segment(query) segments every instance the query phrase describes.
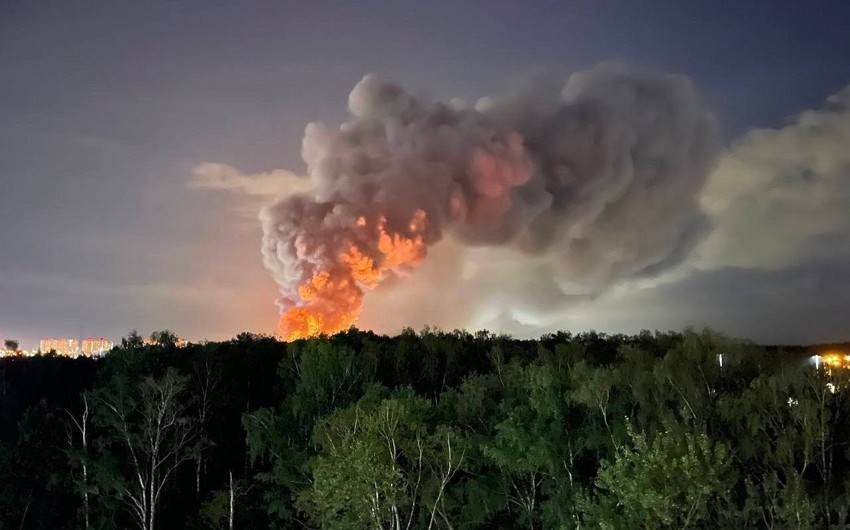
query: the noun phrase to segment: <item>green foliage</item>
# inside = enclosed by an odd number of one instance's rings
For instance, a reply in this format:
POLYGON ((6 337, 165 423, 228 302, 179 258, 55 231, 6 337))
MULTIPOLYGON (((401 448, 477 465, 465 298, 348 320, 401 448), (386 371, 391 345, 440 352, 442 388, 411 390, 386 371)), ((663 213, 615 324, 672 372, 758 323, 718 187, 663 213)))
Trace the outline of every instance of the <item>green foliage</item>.
POLYGON ((337 346, 331 343, 314 339, 309 342, 294 361, 294 369, 298 382, 292 397, 290 407, 293 412, 312 427, 313 422, 339 407, 343 407, 355 400, 362 394, 364 386, 371 378, 371 368, 360 359, 349 348, 337 346))
POLYGON ((61 451, 52 444, 63 439, 64 429, 61 419, 45 402, 41 402, 25 412, 18 425, 18 440, 14 446, 0 449, 0 521, 8 521, 10 526, 37 529, 49 529, 62 522, 56 518, 56 506, 69 501, 68 465, 61 451))
POLYGON ((161 331, 155 331, 151 334, 150 339, 153 344, 163 347, 175 347, 178 341, 178 336, 173 332, 169 330, 163 330, 161 331))
POLYGON ((126 349, 139 348, 144 345, 144 339, 135 329, 130 331, 126 337, 122 338, 122 348, 126 349))
POLYGON ((313 484, 302 497, 301 502, 314 521, 326 529, 408 527, 414 521, 435 520, 439 511, 445 512, 445 489, 463 463, 465 451, 462 437, 449 426, 430 426, 431 405, 429 401, 415 396, 409 389, 389 393, 383 388, 374 388, 354 405, 334 413, 316 427, 315 436, 318 452, 313 467, 313 484))
POLYGON ((581 442, 567 421, 567 405, 565 400, 566 378, 560 373, 544 367, 510 365, 502 371, 503 392, 494 433, 489 440, 482 440, 481 450, 486 462, 493 464, 506 487, 505 496, 510 508, 518 513, 518 523, 525 527, 540 524, 545 518, 544 512, 557 512, 556 521, 563 517, 571 519, 574 514, 570 495, 574 486, 573 476, 574 460, 581 442))
POLYGON ((424 432, 422 422, 429 403, 411 396, 400 396, 385 400, 369 395, 356 405, 333 414, 316 428, 316 442, 319 447, 319 454, 313 466, 313 485, 304 496, 302 501, 315 520, 326 528, 353 528, 380 527, 386 523, 392 524, 393 510, 408 511, 413 501, 411 496, 415 481, 403 467, 402 460, 416 461, 416 469, 420 469, 418 458, 424 432))
POLYGON ((153 530, 160 504, 174 474, 196 453, 198 438, 197 424, 189 413, 190 401, 187 391, 187 377, 179 375, 174 368, 169 368, 160 378, 146 377, 134 387, 121 386, 94 394, 95 422, 106 435, 98 439, 99 465, 94 467, 93 479, 103 495, 124 503, 134 521, 141 526, 153 530))
POLYGON ((806 489, 802 478, 795 471, 780 478, 778 473, 772 471, 755 479, 749 478, 745 479, 745 496, 743 506, 736 510, 733 505, 727 514, 733 522, 740 526, 777 528, 801 530, 814 527, 816 508, 806 489))
POLYGON ((363 394, 366 384, 370 381, 373 368, 370 363, 355 355, 349 348, 338 346, 326 340, 312 339, 290 345, 288 356, 281 361, 279 369, 282 379, 293 382, 294 388, 280 407, 266 407, 244 415, 243 424, 247 432, 247 448, 254 462, 271 464, 271 469, 259 475, 271 488, 265 493, 269 512, 280 521, 291 521, 294 510, 293 498, 310 483, 310 459, 314 453, 310 445, 315 423, 339 407, 344 407, 355 401, 363 394))
POLYGON ((211 499, 202 506, 201 511, 201 517, 210 529, 227 528, 230 512, 230 497, 227 491, 222 490, 214 492, 211 499))
POLYGON ((696 528, 717 527, 716 517, 735 481, 729 448, 722 442, 714 442, 705 434, 690 431, 686 426, 678 425, 668 430, 657 433, 650 439, 644 434, 629 429, 631 443, 621 444, 612 463, 603 460, 596 483, 599 494, 599 504, 589 507, 590 518, 606 528, 696 528))
POLYGON ((483 332, 426 330, 387 337, 352 329, 335 336, 283 343, 269 337, 241 333, 233 341, 172 347, 177 339, 171 332, 158 333, 150 346, 135 332, 101 360, 40 356, 0 358, 0 528, 84 528, 86 512, 92 529, 141 528, 137 499, 152 500, 137 484, 156 484, 155 528, 207 529, 233 528, 390 528, 470 530, 480 528, 845 528, 850 522, 850 383, 846 372, 817 370, 788 354, 706 332, 641 333, 636 336, 557 333, 529 341, 483 332), (91 407, 84 447, 80 421, 91 407))

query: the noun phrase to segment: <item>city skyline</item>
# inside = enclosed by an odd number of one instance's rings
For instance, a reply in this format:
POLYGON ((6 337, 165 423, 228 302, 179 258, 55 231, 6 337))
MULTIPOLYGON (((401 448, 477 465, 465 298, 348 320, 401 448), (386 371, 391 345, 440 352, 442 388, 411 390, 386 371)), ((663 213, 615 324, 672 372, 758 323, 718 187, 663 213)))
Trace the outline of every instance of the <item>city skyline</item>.
MULTIPOLYGON (((30 354, 55 352, 61 355, 74 355, 78 354, 89 356, 102 354, 112 349, 116 344, 120 344, 126 337, 115 340, 104 337, 97 337, 75 338, 54 336, 41 338, 37 341, 38 347, 31 346, 11 336, 3 339, 18 342, 18 351, 30 354)), ((147 346, 160 344, 161 338, 157 336, 158 332, 154 332, 149 337, 139 335, 135 336, 142 344, 147 346)), ((188 344, 187 340, 175 335, 173 344, 178 347, 184 347, 188 344)), ((3 350, 0 354, 13 355, 18 352, 3 350)), ((137 332, 133 329, 130 333, 137 332)))
MULTIPOLYGON (((28 356, 39 354, 44 354, 55 353, 56 355, 74 357, 79 355, 88 357, 101 355, 111 350, 114 346, 114 342, 103 337, 89 337, 80 340, 72 338, 62 337, 52 337, 48 338, 41 338, 38 343, 38 348, 27 348, 25 344, 19 343, 16 351, 5 349, 0 352, 0 357, 5 356, 23 355, 28 356)), ((6 340, 17 340, 10 338, 6 340)))

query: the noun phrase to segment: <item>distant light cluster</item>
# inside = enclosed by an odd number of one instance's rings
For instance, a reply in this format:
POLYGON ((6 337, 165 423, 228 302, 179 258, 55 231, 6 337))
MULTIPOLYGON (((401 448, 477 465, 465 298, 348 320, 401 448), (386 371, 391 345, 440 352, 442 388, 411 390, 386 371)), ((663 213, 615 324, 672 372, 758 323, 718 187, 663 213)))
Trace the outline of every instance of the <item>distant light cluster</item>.
MULTIPOLYGON (((174 343, 174 347, 181 348, 185 347, 189 344, 185 339, 177 338, 174 343)), ((162 344, 156 340, 150 339, 146 339, 142 342, 144 346, 158 346, 162 344)))
POLYGON ((845 354, 842 352, 832 351, 819 355, 815 355, 813 358, 815 365, 819 370, 821 366, 828 371, 843 369, 850 369, 850 354, 845 354))
POLYGON ((102 338, 88 338, 82 341, 81 353, 86 356, 100 355, 112 349, 114 345, 111 341, 101 337, 102 338))
MULTIPOLYGON (((105 338, 96 338, 91 337, 81 340, 71 338, 41 338, 38 349, 28 350, 0 348, 0 358, 7 357, 32 357, 38 355, 46 355, 51 354, 64 357, 98 357, 113 349, 115 343, 105 338)), ((141 341, 142 346, 163 346, 162 342, 152 337, 141 341)), ((188 343, 184 338, 173 337, 173 346, 179 348, 187 347, 188 343)))
POLYGON ((90 337, 83 340, 81 344, 77 339, 65 338, 44 338, 40 340, 38 349, 34 350, 0 350, 0 357, 14 357, 18 356, 29 357, 41 354, 54 354, 58 356, 69 357, 75 357, 79 356, 92 357, 99 356, 111 350, 114 346, 113 342, 103 338, 94 338, 90 337))
POLYGON ((94 356, 99 356, 113 348, 113 343, 105 338, 94 338, 90 337, 82 340, 82 346, 76 339, 58 338, 53 338, 41 339, 39 349, 43 353, 55 352, 57 355, 73 357, 81 355, 89 357, 94 356))
POLYGON ((40 354, 40 350, 18 350, 0 349, 0 358, 9 357, 31 357, 40 354))
POLYGON ((39 351, 46 353, 53 351, 58 355, 65 356, 75 356, 79 351, 79 346, 78 341, 74 339, 56 338, 44 338, 40 340, 39 347, 39 351))

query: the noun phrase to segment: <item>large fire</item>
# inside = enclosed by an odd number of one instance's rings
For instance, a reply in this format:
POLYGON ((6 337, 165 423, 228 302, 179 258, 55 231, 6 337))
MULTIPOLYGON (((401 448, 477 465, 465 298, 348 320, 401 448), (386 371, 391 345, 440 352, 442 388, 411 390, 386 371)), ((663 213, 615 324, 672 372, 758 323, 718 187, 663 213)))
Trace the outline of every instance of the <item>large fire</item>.
MULTIPOLYGON (((692 228, 705 217, 698 200, 722 143, 714 117, 702 104, 690 81, 684 77, 643 71, 616 64, 607 64, 570 76, 565 85, 522 83, 520 88, 469 105, 419 98, 399 86, 368 75, 355 86, 348 98, 350 119, 336 127, 313 122, 306 127, 301 151, 306 167, 305 192, 286 193, 261 211, 263 263, 279 287, 280 333, 287 340, 343 331, 355 323, 364 305, 364 293, 393 276, 411 270, 425 257, 426 249, 447 237, 461 245, 509 248, 534 255, 532 270, 548 270, 540 285, 558 285, 569 300, 574 291, 591 295, 602 292, 617 282, 676 261, 675 251, 694 247, 701 232, 692 228)), ((557 288, 546 300, 562 296, 557 288)), ((522 300, 523 306, 540 303, 536 300, 522 300)))
POLYGON ((364 292, 362 288, 374 289, 383 278, 392 273, 401 273, 419 264, 425 256, 426 250, 424 235, 427 224, 427 216, 423 210, 417 210, 409 221, 406 233, 392 233, 388 232, 386 216, 379 216, 372 222, 361 216, 356 221, 356 228, 368 237, 372 248, 377 249, 370 252, 369 245, 352 243, 349 248, 338 256, 333 269, 318 271, 298 288, 298 295, 303 303, 284 312, 281 317, 279 327, 284 338, 290 341, 323 334, 331 334, 343 331, 355 323, 362 309, 364 292))

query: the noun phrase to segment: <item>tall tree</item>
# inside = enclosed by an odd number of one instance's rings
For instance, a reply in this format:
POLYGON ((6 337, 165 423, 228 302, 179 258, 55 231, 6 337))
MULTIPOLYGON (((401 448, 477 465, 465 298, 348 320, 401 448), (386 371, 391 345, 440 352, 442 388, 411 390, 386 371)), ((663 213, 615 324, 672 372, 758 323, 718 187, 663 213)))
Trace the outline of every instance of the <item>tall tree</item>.
POLYGON ((445 501, 446 489, 464 464, 465 447, 462 437, 448 427, 429 428, 427 418, 431 406, 429 402, 404 389, 385 396, 385 391, 378 390, 362 398, 357 404, 334 413, 318 425, 315 437, 320 452, 313 465, 313 484, 302 497, 302 504, 318 524, 328 529, 365 528, 400 530, 413 527, 434 528, 439 520, 448 522, 445 501))
POLYGON ((157 512, 165 489, 176 470, 194 456, 197 437, 197 422, 188 414, 189 402, 186 390, 186 379, 178 374, 174 368, 169 368, 161 378, 146 377, 132 393, 115 389, 101 391, 98 396, 98 420, 102 428, 109 432, 113 442, 107 449, 118 453, 120 462, 127 462, 100 479, 112 488, 129 509, 140 530, 154 530, 157 512))
POLYGON ((221 374, 212 367, 208 360, 200 365, 194 364, 194 381, 197 397, 197 412, 196 416, 199 432, 199 445, 196 452, 196 472, 195 479, 196 495, 200 498, 201 488, 201 479, 204 461, 204 452, 210 448, 211 442, 207 432, 207 422, 211 413, 215 393, 221 380, 221 374))
POLYGON ((166 347, 173 347, 177 345, 179 339, 176 333, 169 330, 163 330, 159 331, 154 331, 150 336, 150 341, 155 344, 159 346, 166 347))
POLYGON ((83 500, 84 528, 88 530, 91 524, 90 503, 89 497, 91 492, 89 473, 89 449, 91 432, 90 425, 90 418, 89 393, 83 392, 81 399, 83 405, 79 416, 66 409, 66 413, 70 421, 67 423, 68 439, 68 454, 73 464, 79 465, 79 476, 74 477, 83 500), (74 441, 79 436, 79 445, 74 441))
POLYGON ((122 348, 127 349, 138 348, 144 346, 144 338, 134 329, 129 332, 127 336, 122 338, 121 345, 122 343, 122 348))

